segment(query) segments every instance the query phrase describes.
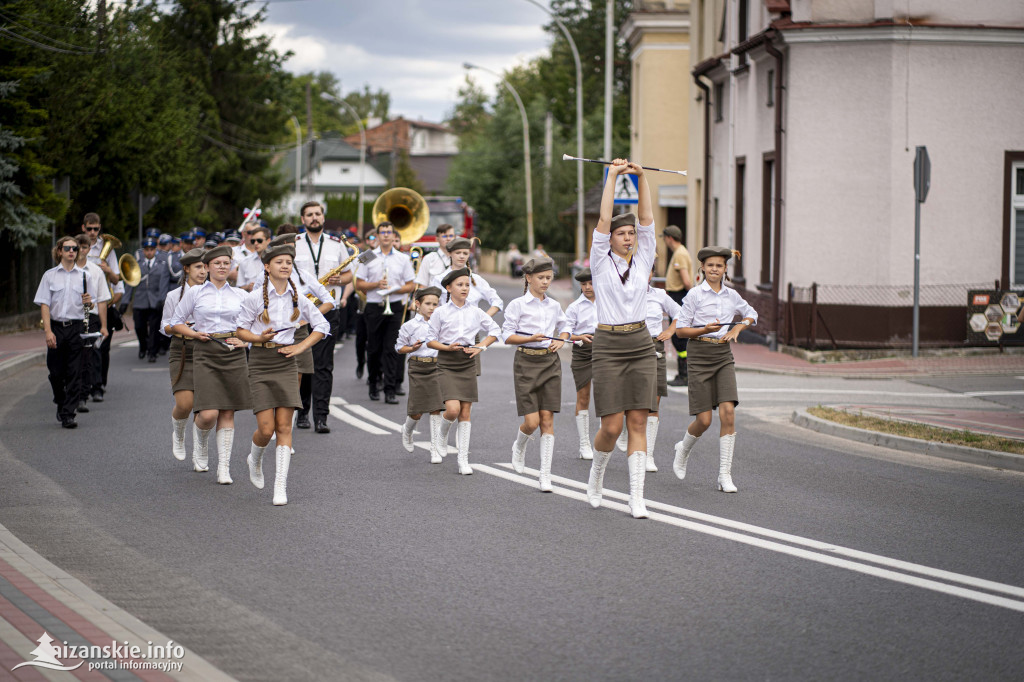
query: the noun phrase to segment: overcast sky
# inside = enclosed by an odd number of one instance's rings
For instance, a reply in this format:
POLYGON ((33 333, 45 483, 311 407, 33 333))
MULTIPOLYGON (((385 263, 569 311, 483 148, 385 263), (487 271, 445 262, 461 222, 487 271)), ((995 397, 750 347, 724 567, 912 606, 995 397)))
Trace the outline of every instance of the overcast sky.
MULTIPOLYGON (((287 67, 295 73, 326 70, 338 75, 345 93, 369 83, 372 89, 382 88, 391 94, 391 115, 440 122, 451 109, 465 74, 462 64, 468 61, 501 72, 547 51, 551 40, 541 27, 548 21, 548 14, 524 0, 270 0, 264 31, 274 37, 275 48, 295 52, 287 67)), ((483 71, 474 71, 474 78, 493 94, 496 79, 483 71)))

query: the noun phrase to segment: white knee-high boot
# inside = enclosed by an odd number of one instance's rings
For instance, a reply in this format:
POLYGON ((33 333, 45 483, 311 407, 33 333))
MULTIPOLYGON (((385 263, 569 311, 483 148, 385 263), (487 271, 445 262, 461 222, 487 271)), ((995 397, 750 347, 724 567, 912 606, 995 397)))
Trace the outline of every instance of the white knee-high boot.
POLYGON ((405 450, 410 453, 414 451, 413 436, 413 431, 418 423, 418 420, 416 420, 411 417, 407 416, 402 431, 402 444, 405 450))
POLYGON ((185 432, 187 427, 188 419, 177 419, 172 416, 173 431, 172 436, 172 453, 175 458, 180 461, 184 461, 186 457, 185 432))
POLYGON ((473 471, 469 464, 469 448, 471 432, 471 422, 467 422, 459 421, 457 433, 457 460, 459 473, 463 475, 471 475, 473 471))
POLYGON ((265 484, 264 477, 262 470, 262 460, 267 446, 259 446, 252 441, 250 454, 247 458, 250 479, 253 485, 258 489, 263 489, 265 484))
POLYGON ((637 450, 628 457, 628 464, 630 484, 630 494, 629 505, 631 513, 634 518, 647 518, 648 516, 644 500, 644 483, 646 471, 646 453, 637 450))
POLYGON ((442 416, 432 414, 429 418, 430 422, 431 436, 430 462, 435 464, 441 462, 447 449, 447 444, 441 442, 442 416))
POLYGON ((588 500, 592 507, 596 508, 600 507, 603 492, 603 479, 606 467, 611 455, 611 451, 607 452, 603 452, 595 449, 588 482, 587 491, 588 500))
POLYGON ((553 456, 554 438, 554 434, 542 434, 540 440, 540 463, 539 486, 540 491, 545 492, 552 492, 551 476, 551 472, 553 456))
POLYGON ((230 460, 233 443, 234 428, 225 428, 217 431, 216 436, 218 452, 217 482, 220 484, 229 484, 233 483, 230 474, 230 460))
POLYGON ((624 418, 621 432, 616 442, 616 445, 621 452, 626 452, 628 445, 628 431, 626 423, 624 418))
POLYGON ((287 496, 286 491, 291 455, 289 446, 276 446, 276 466, 273 505, 278 506, 282 506, 287 504, 287 496))
POLYGON ((517 428, 516 439, 512 447, 512 457, 511 461, 513 469, 516 473, 523 473, 525 466, 526 449, 531 436, 517 428))
POLYGON ((443 446, 440 452, 442 457, 446 457, 448 450, 448 445, 450 438, 450 433, 457 420, 448 421, 442 414, 441 417, 441 435, 443 446))
POLYGON ((731 470, 736 434, 735 433, 720 437, 720 468, 718 480, 718 490, 727 493, 734 493, 738 491, 731 478, 731 470))
POLYGON ((691 453, 699 437, 686 432, 683 440, 676 443, 674 447, 675 456, 673 464, 673 469, 677 477, 681 480, 685 478, 687 463, 691 453))
POLYGON ((653 457, 653 453, 655 448, 655 444, 659 428, 659 417, 653 416, 648 416, 646 432, 646 443, 647 443, 645 464, 646 463, 646 472, 657 472, 658 470, 653 457))
POLYGON ((204 472, 208 471, 208 437, 212 429, 201 429, 193 422, 193 459, 194 471, 199 472, 204 472))
POLYGON ((590 415, 588 409, 576 414, 576 422, 579 439, 579 458, 585 460, 593 460, 593 452, 590 440, 590 415))

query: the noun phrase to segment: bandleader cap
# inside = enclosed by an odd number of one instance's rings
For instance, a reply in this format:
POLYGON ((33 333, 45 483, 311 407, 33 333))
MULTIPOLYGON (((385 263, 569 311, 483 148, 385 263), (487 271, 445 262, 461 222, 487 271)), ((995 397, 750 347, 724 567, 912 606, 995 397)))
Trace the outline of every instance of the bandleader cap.
POLYGON ((459 269, 453 270, 444 277, 442 281, 442 285, 447 288, 451 283, 460 277, 471 277, 471 271, 467 268, 461 268, 459 269))
POLYGON ((217 246, 208 250, 206 250, 202 257, 202 262, 208 264, 214 259, 221 257, 231 257, 233 252, 232 247, 225 245, 221 246, 217 246))

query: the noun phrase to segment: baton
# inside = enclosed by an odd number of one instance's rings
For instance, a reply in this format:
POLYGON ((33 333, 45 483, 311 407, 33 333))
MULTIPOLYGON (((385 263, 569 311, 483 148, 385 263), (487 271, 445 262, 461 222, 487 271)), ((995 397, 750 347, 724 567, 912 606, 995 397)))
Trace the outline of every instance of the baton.
MULTIPOLYGON (((582 340, 578 341, 573 341, 569 339, 563 339, 559 337, 547 336, 545 334, 542 338, 554 341, 560 341, 564 343, 569 343, 575 345, 582 345, 582 340)), ((519 335, 528 336, 532 336, 534 335, 525 332, 519 331, 514 332, 519 335)))
MULTIPOLYGON (((612 161, 592 159, 571 156, 567 154, 563 154, 562 161, 579 161, 607 165, 611 165, 612 161)), ((639 167, 646 170, 676 174, 686 176, 688 171, 686 171, 663 169, 644 166, 639 167)))

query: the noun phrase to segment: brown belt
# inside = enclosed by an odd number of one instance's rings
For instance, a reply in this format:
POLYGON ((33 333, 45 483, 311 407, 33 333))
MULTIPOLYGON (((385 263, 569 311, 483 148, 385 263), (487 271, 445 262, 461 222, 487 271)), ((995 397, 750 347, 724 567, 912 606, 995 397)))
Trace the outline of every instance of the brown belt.
POLYGON ((285 344, 273 342, 257 342, 250 345, 257 347, 261 347, 270 349, 282 347, 285 347, 292 344, 285 344))
POLYGON ((409 360, 413 361, 427 363, 433 363, 437 361, 437 357, 414 356, 410 356, 409 360))
POLYGON ((182 334, 174 333, 172 336, 175 338, 192 340, 191 339, 190 337, 186 337, 182 334))
POLYGON ((219 333, 208 333, 207 336, 212 339, 219 339, 232 338, 236 337, 236 332, 221 332, 219 333))
POLYGON ((699 336, 695 340, 702 342, 719 344, 728 343, 725 339, 710 337, 699 336))
POLYGON ((645 322, 634 322, 632 323, 611 325, 603 324, 598 324, 597 329, 602 331, 625 332, 632 332, 646 327, 645 322))
POLYGON ((523 353, 527 355, 546 355, 551 353, 552 351, 548 348, 543 349, 539 348, 530 348, 519 346, 515 351, 523 353))

